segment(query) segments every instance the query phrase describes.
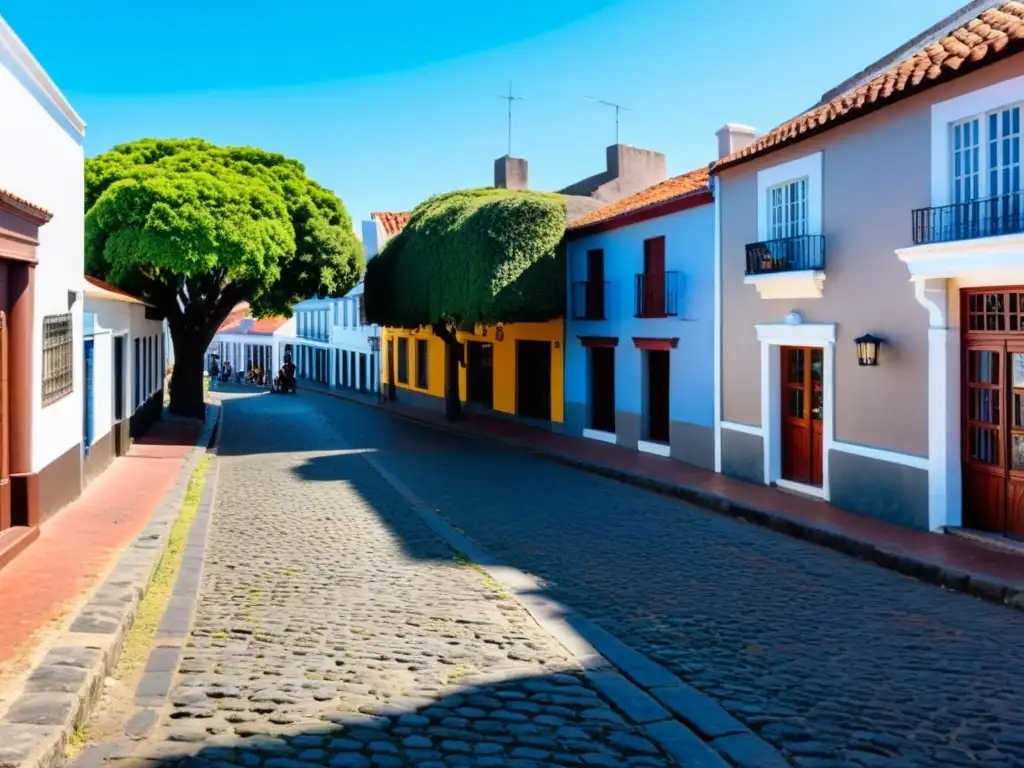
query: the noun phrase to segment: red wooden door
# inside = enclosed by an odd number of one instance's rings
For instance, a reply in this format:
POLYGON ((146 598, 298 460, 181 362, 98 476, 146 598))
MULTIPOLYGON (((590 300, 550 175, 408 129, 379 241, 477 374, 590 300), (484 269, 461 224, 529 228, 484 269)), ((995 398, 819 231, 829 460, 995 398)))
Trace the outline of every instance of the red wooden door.
POLYGON ((782 369, 782 478, 809 485, 821 485, 823 481, 823 456, 822 433, 823 409, 823 350, 816 348, 783 347, 781 351, 782 369))
POLYGON ((969 526, 992 531, 1005 531, 1006 503, 1006 480, 1004 382, 1005 342, 973 344, 966 349, 964 359, 963 424, 963 479, 964 519, 969 526))
POLYGON ((1008 353, 1006 359, 1009 405, 1007 417, 1007 489, 1006 498, 1005 529, 1009 534, 1024 535, 1024 340, 1007 342, 1008 353))
POLYGON ((665 237, 659 237, 644 240, 644 289, 643 293, 644 309, 643 317, 661 317, 665 315, 665 237))
POLYGON ((602 249, 588 250, 587 257, 587 276, 585 317, 589 319, 604 319, 604 272, 604 253, 602 249))

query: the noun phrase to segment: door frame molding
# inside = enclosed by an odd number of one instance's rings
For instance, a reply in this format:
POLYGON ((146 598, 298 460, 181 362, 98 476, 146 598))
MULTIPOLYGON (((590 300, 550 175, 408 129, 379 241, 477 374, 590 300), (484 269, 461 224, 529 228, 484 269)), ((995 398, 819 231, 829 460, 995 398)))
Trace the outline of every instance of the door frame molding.
POLYGON ((830 500, 829 454, 834 440, 834 371, 836 323, 805 323, 799 313, 792 312, 783 323, 769 324, 757 324, 755 327, 761 350, 761 424, 764 437, 763 468, 765 484, 791 489, 826 500, 830 500), (782 405, 781 347, 814 347, 823 349, 822 487, 811 486, 783 479, 781 475, 782 461, 782 405))

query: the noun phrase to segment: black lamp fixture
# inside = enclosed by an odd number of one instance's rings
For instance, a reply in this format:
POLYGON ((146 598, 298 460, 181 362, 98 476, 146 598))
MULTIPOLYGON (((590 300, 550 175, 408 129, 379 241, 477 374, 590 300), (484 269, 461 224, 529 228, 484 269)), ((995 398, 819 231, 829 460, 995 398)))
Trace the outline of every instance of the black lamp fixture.
POLYGON ((367 337, 368 344, 371 352, 378 352, 380 349, 380 336, 371 335, 367 337))
POLYGON ((861 366, 877 366, 880 346, 885 343, 884 339, 875 336, 871 334, 866 334, 854 340, 856 346, 858 363, 861 366))

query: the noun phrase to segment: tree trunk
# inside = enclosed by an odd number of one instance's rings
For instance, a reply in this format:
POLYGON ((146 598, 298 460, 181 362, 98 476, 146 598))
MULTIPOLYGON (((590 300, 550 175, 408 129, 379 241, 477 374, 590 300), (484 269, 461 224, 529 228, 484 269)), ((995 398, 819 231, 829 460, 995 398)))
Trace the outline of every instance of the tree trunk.
POLYGON ((461 420, 462 414, 461 401, 459 390, 459 367, 462 360, 463 345, 453 338, 445 338, 445 419, 451 421, 461 420))
POLYGON ((175 360, 170 383, 170 400, 169 409, 172 414, 193 418, 203 418, 205 414, 204 389, 204 367, 205 345, 177 336, 173 336, 175 360))

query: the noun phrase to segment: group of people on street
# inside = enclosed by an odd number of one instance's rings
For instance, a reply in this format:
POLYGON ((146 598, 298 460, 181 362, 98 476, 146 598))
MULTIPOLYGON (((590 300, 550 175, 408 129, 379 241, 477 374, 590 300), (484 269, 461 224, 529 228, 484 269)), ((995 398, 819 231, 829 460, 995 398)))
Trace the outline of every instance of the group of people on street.
MULTIPOLYGON (((225 361, 222 367, 215 355, 210 364, 209 375, 212 382, 223 383, 245 383, 254 384, 261 387, 266 387, 268 383, 267 372, 250 361, 244 374, 240 371, 235 371, 230 361, 225 361)), ((287 383, 293 390, 295 385, 295 366, 291 360, 291 355, 286 353, 284 357, 284 362, 274 381, 275 388, 279 388, 282 383, 287 383)))

